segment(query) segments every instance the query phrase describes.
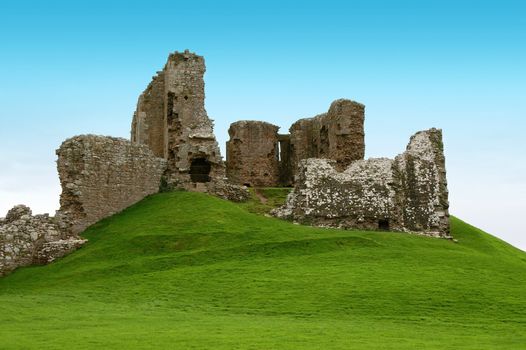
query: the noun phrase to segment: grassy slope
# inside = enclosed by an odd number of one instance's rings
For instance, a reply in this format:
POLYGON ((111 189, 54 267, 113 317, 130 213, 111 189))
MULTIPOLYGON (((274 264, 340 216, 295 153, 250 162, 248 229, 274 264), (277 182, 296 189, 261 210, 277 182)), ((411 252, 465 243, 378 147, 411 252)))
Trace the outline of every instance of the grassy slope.
POLYGON ((250 213, 245 207, 197 193, 176 192, 155 195, 113 217, 96 224, 84 233, 90 242, 78 252, 48 266, 24 268, 0 280, 0 349, 142 349, 149 348, 208 349, 422 349, 526 349, 526 254, 457 219, 452 219, 452 230, 459 243, 407 234, 330 230, 300 226, 250 213))

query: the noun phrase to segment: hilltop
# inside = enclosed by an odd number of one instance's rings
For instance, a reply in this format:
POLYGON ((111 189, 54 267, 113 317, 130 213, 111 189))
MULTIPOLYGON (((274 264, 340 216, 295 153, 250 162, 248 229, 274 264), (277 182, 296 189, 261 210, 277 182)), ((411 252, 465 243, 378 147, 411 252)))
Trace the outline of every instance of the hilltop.
POLYGON ((402 348, 523 349, 526 343, 526 254, 456 218, 451 218, 451 233, 459 242, 404 233, 336 230, 302 226, 249 212, 262 208, 229 202, 202 193, 170 192, 151 196, 120 213, 95 224, 82 234, 90 241, 78 251, 50 265, 22 268, 0 280, 0 334, 3 349, 142 349, 149 348, 214 349, 398 349, 402 348))

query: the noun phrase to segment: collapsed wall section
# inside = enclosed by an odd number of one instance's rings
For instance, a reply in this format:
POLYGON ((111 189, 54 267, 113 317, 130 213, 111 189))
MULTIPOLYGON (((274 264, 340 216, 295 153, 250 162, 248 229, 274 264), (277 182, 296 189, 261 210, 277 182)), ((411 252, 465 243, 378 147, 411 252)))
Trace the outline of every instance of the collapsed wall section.
POLYGON ((389 227, 384 228, 392 230, 403 230, 403 223, 399 220, 401 213, 394 185, 393 160, 383 158, 356 161, 343 172, 338 172, 335 167, 336 161, 327 159, 310 158, 301 161, 297 176, 296 187, 288 198, 285 206, 273 212, 276 216, 291 219, 302 223, 320 226, 376 230, 386 225, 382 222, 389 222, 389 227))
POLYGON ((406 151, 393 160, 384 158, 354 161, 341 173, 335 167, 336 161, 324 159, 307 159, 300 162, 295 190, 288 197, 286 205, 273 212, 276 216, 314 225, 345 228, 423 232, 428 235, 440 237, 449 237, 448 194, 441 131, 436 129, 419 132, 412 137, 406 151))
POLYGON ((71 138, 63 142, 57 152, 58 157, 57 164, 62 190, 60 201, 61 206, 59 212, 72 223, 71 231, 77 233, 100 220, 122 210, 149 195, 158 192, 162 174, 166 165, 164 160, 155 156, 151 150, 145 145, 133 144, 126 139, 89 135, 83 135, 71 138))
POLYGON ((31 210, 27 206, 19 205, 14 207, 9 211, 4 219, 0 219, 0 277, 19 267, 37 264, 45 264, 53 261, 75 250, 87 241, 66 230, 66 226, 59 217, 51 217, 46 214, 33 216, 31 210))

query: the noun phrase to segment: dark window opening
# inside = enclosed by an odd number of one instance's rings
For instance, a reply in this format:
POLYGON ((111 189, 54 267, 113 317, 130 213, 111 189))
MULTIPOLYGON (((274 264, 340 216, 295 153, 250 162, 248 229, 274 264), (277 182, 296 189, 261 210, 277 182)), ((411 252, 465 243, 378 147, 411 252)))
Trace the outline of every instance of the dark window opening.
POLYGON ((184 97, 185 100, 188 100, 188 96, 186 94, 184 97))
POLYGON ((192 160, 190 168, 190 176, 192 182, 198 182, 202 183, 211 181, 209 176, 211 169, 211 164, 204 158, 196 158, 192 160))
POLYGON ((381 230, 385 231, 389 231, 389 220, 385 219, 378 221, 378 229, 381 230))
POLYGON ((326 126, 323 126, 320 131, 320 148, 319 152, 321 157, 328 155, 329 145, 329 141, 328 130, 326 126))
POLYGON ((167 120, 169 124, 172 122, 174 115, 174 102, 175 94, 172 92, 168 92, 167 99, 167 120))

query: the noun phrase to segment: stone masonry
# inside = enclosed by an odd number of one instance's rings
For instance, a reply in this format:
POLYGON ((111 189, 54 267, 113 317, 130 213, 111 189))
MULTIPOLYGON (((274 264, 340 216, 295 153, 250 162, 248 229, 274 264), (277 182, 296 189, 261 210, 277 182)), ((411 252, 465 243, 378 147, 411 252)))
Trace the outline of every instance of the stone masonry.
POLYGON ((235 183, 251 186, 256 186, 263 187, 274 186, 280 182, 279 160, 278 147, 278 131, 279 127, 266 122, 254 121, 239 121, 230 125, 229 132, 230 138, 226 146, 228 163, 227 164, 227 175, 229 179, 235 183))
POLYGON ((63 222, 61 222, 59 217, 53 218, 46 214, 33 216, 30 208, 23 205, 19 205, 14 207, 9 211, 4 219, 0 219, 0 277, 19 267, 37 264, 45 264, 53 261, 75 250, 87 241, 69 232, 63 222))
POLYGON ((364 138, 364 105, 350 100, 340 99, 332 103, 328 112, 311 118, 301 119, 294 123, 290 128, 290 135, 278 135, 278 127, 268 123, 255 121, 242 121, 231 124, 229 131, 230 139, 227 143, 227 173, 230 180, 239 184, 247 184, 253 186, 288 186, 294 183, 294 176, 301 160, 309 158, 325 158, 334 160, 336 169, 342 170, 356 160, 363 159, 365 151, 364 138))
POLYGON ((298 222, 321 226, 346 228, 419 232, 436 237, 449 237, 449 229, 448 196, 441 130, 431 129, 416 133, 411 139, 405 152, 394 159, 383 158, 353 161, 342 173, 336 169, 336 161, 326 159, 312 158, 301 161, 295 188, 288 198, 285 206, 274 211, 275 216, 291 219, 298 222))
POLYGON ((309 158, 323 158, 335 160, 335 165, 338 169, 342 170, 356 160, 363 159, 365 154, 364 133, 364 114, 365 106, 359 103, 345 99, 338 99, 332 103, 327 113, 322 114, 312 118, 298 120, 290 127, 291 143, 291 157, 292 169, 294 174, 301 160, 309 158))
POLYGON ((132 122, 131 139, 133 143, 146 145, 158 156, 167 160, 166 179, 170 185, 191 190, 198 189, 207 190, 204 184, 216 179, 225 180, 225 168, 213 130, 213 123, 208 117, 204 105, 204 78, 205 68, 204 57, 185 51, 184 53, 176 52, 169 55, 168 60, 163 70, 159 72, 139 98, 136 111, 132 122))
POLYGON ((63 142, 57 152, 58 157, 57 164, 62 190, 60 201, 60 213, 72 223, 71 229, 73 233, 79 233, 92 224, 115 213, 119 212, 149 195, 158 192, 161 178, 166 166, 165 159, 156 157, 146 145, 133 144, 126 139, 89 135, 83 135, 71 138, 63 142))
POLYGON ((205 109, 204 74, 206 69, 203 57, 187 51, 171 53, 163 70, 157 73, 139 98, 131 127, 131 142, 120 138, 89 135, 77 136, 64 141, 57 151, 57 166, 62 188, 60 200, 61 207, 56 216, 40 215, 33 216, 30 209, 21 205, 10 210, 5 219, 0 219, 0 276, 20 266, 48 263, 80 247, 85 241, 77 235, 87 227, 130 206, 163 187, 207 192, 228 200, 243 201, 250 195, 245 186, 296 186, 283 207, 274 211, 274 215, 307 224, 332 227, 420 232, 432 236, 449 237, 448 193, 441 130, 433 129, 419 132, 412 136, 405 152, 392 159, 385 158, 364 160, 364 105, 347 99, 334 100, 327 112, 312 118, 300 119, 291 126, 288 134, 279 134, 277 125, 257 121, 240 121, 230 125, 226 167, 223 161, 213 130, 213 124, 205 109))

